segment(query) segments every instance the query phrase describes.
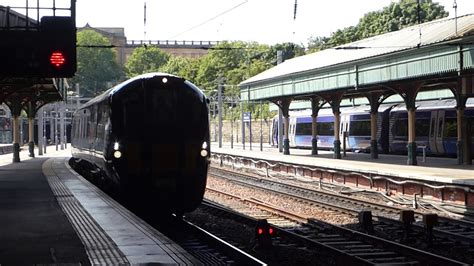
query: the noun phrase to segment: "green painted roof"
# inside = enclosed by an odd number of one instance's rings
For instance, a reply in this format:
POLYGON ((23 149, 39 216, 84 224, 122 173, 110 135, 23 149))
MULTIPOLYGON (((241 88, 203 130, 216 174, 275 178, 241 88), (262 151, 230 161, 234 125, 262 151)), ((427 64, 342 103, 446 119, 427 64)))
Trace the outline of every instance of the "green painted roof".
MULTIPOLYGON (((302 77, 307 80, 309 77, 318 78, 318 74, 340 75, 340 70, 336 73, 328 73, 328 69, 339 69, 344 65, 346 74, 350 74, 347 68, 358 62, 367 62, 367 60, 385 55, 395 54, 401 52, 418 50, 420 48, 450 41, 462 39, 468 36, 474 36, 474 13, 456 18, 442 19, 437 20, 410 27, 350 43, 311 54, 291 59, 246 80, 239 84, 240 87, 250 89, 255 86, 262 88, 274 87, 276 81, 280 82, 279 87, 284 86, 283 82, 297 82, 289 79, 297 79, 302 77), (455 29, 457 22, 457 35, 455 29)), ((343 87, 351 83, 344 79, 339 81, 331 89, 335 89, 338 86, 343 87)), ((347 75, 346 79, 352 79, 352 76, 347 75)), ((257 98, 266 98, 263 94, 257 98)), ((447 51, 441 51, 442 54, 447 51)), ((382 62, 384 65, 388 62, 382 62)))

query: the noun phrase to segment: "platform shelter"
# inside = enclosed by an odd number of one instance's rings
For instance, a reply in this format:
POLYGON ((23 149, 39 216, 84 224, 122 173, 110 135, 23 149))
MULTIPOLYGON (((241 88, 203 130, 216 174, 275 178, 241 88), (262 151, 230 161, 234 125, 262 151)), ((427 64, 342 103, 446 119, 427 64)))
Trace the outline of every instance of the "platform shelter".
POLYGON ((400 95, 405 103, 408 114, 408 165, 416 165, 415 121, 416 99, 419 92, 449 89, 456 100, 457 122, 457 147, 458 163, 472 163, 467 121, 463 116, 467 99, 474 96, 474 14, 453 18, 447 18, 425 23, 335 47, 288 60, 241 83, 241 99, 249 101, 270 101, 279 106, 284 118, 284 154, 289 154, 288 126, 289 122, 289 106, 293 100, 310 100, 312 104, 312 154, 317 154, 316 124, 318 113, 324 104, 329 104, 334 115, 334 158, 341 159, 340 107, 342 99, 366 97, 370 103, 371 125, 371 150, 372 158, 378 158, 377 152, 376 129, 378 108, 386 99, 393 95, 400 95))

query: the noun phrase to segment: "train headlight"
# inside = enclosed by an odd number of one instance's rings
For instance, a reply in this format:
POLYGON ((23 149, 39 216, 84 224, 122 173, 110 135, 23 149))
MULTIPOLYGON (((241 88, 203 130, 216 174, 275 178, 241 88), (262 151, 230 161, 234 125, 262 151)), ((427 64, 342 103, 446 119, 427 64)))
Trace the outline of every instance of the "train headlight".
POLYGON ((206 141, 204 141, 202 145, 202 149, 207 149, 208 145, 206 141))
POLYGON ((200 155, 203 157, 207 157, 208 153, 207 150, 203 149, 203 151, 202 149, 200 155))
POLYGON ((122 154, 120 151, 116 150, 113 154, 116 159, 117 159, 121 158, 122 154))
POLYGON ((114 148, 113 146, 114 150, 117 150, 115 151, 119 150, 119 144, 120 143, 116 142, 114 144, 114 148))
POLYGON ((163 78, 162 79, 162 83, 164 83, 164 84, 168 82, 166 81, 168 81, 166 77, 165 77, 163 78))

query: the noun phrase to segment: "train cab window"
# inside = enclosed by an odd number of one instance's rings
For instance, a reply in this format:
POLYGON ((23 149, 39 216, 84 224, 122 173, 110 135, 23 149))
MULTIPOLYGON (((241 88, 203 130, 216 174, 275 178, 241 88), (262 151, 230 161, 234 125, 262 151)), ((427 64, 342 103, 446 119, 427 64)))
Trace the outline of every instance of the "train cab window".
POLYGON ((121 103, 117 105, 121 107, 120 113, 121 111, 123 119, 120 123, 116 123, 118 130, 116 130, 116 133, 121 133, 118 135, 123 135, 131 140, 143 140, 143 135, 145 131, 136 129, 143 129, 145 119, 144 118, 144 114, 143 101, 139 100, 143 98, 143 88, 140 82, 133 83, 128 89, 131 91, 127 94, 127 96, 120 99, 121 103))
POLYGON ((446 118, 445 121, 445 126, 443 134, 443 137, 448 138, 456 138, 457 136, 457 123, 456 118, 446 118))

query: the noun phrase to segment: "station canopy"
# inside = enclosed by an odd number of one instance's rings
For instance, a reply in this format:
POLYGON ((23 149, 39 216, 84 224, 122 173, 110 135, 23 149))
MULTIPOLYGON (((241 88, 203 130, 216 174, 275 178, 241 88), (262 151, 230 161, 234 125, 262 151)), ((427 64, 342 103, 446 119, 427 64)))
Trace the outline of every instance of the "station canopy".
POLYGON ((302 97, 321 92, 342 89, 354 90, 378 86, 389 82, 416 79, 426 79, 444 77, 453 77, 465 73, 472 73, 474 69, 474 13, 456 18, 446 18, 408 27, 395 32, 391 32, 291 59, 246 80, 239 84, 241 91, 241 99, 248 100, 269 100, 287 96, 294 97, 302 97))

